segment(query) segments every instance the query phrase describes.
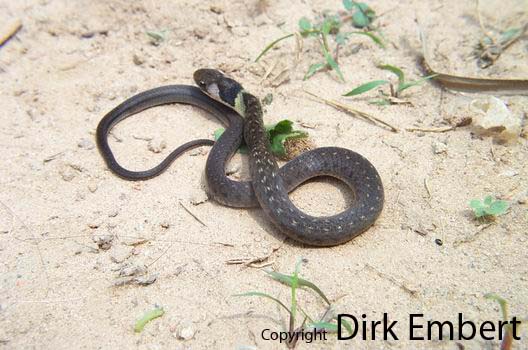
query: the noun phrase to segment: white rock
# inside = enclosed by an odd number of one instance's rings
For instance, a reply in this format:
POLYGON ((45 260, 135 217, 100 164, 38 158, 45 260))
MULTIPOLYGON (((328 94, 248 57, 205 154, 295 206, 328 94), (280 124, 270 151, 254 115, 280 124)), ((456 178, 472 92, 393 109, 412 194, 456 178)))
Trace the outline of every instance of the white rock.
POLYGON ((513 141, 519 137, 521 130, 521 116, 513 114, 503 101, 493 96, 490 96, 486 99, 476 99, 472 101, 469 106, 471 112, 473 113, 472 120, 476 132, 483 134, 490 134, 496 137, 502 141, 513 141))
POLYGON ((195 334, 195 330, 193 325, 189 322, 183 322, 179 327, 177 334, 178 334, 178 338, 179 338, 183 340, 189 340, 193 338, 195 334))

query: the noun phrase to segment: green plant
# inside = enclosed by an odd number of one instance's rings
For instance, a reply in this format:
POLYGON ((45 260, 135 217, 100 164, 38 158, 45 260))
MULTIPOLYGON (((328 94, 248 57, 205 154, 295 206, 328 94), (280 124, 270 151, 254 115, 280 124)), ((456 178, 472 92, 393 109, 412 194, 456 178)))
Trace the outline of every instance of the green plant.
MULTIPOLYGON (((322 55, 323 61, 311 64, 308 69, 304 77, 305 80, 309 78, 318 72, 327 69, 335 71, 341 81, 345 80, 337 62, 337 53, 340 46, 345 45, 351 35, 363 35, 368 37, 381 47, 384 47, 382 40, 369 29, 372 22, 375 18, 375 12, 366 4, 348 0, 344 0, 343 5, 347 11, 346 15, 332 14, 326 12, 319 16, 317 20, 313 22, 304 17, 298 21, 299 29, 298 34, 304 38, 315 38, 319 43, 322 55), (362 28, 366 30, 343 31, 344 26, 347 22, 358 28, 362 28), (333 54, 329 41, 331 36, 335 43, 335 49, 333 54)), ((273 41, 264 48, 255 60, 256 62, 278 43, 296 35, 296 33, 290 33, 273 41)))
POLYGON ((476 199, 471 200, 469 204, 473 211, 476 218, 480 218, 484 217, 489 218, 493 218, 497 216, 502 215, 506 212, 509 207, 509 202, 502 200, 495 200, 492 195, 487 195, 483 201, 476 199))
MULTIPOLYGON (((308 134, 303 131, 293 129, 293 122, 286 119, 274 124, 265 126, 271 145, 271 149, 272 153, 279 157, 287 158, 289 151, 286 145, 286 141, 291 140, 305 139, 308 138, 308 134)), ((225 130, 224 128, 215 129, 214 136, 215 140, 218 140, 225 130)), ((239 149, 241 153, 247 153, 247 147, 244 143, 239 149)))
POLYGON ((140 333, 144 329, 145 325, 154 319, 162 316, 165 312, 161 307, 156 306, 154 309, 147 312, 139 319, 135 322, 134 330, 136 333, 140 333))
POLYGON ((378 68, 389 71, 397 76, 398 81, 396 87, 390 80, 376 80, 365 83, 344 94, 343 96, 355 96, 371 90, 379 86, 388 84, 390 88, 390 94, 387 94, 381 91, 381 99, 372 101, 372 103, 383 105, 400 102, 402 101, 397 101, 401 92, 409 88, 420 84, 427 80, 434 78, 437 74, 428 75, 417 80, 410 81, 406 81, 403 70, 395 66, 387 64, 378 65, 378 68))
MULTIPOLYGON (((507 300, 498 295, 494 293, 488 293, 483 296, 489 300, 493 300, 498 302, 501 310, 502 317, 502 321, 507 322, 504 326, 504 336, 500 344, 500 350, 511 350, 515 336, 518 337, 517 330, 509 318, 508 311, 508 304, 507 300)), ((521 320, 517 320, 518 324, 522 324, 528 321, 526 318, 521 320)))
POLYGON ((166 40, 166 35, 167 37, 168 30, 163 30, 159 31, 146 31, 146 35, 149 37, 150 41, 151 44, 157 46, 162 42, 166 40))
MULTIPOLYGON (((283 274, 278 272, 270 271, 265 271, 269 276, 275 280, 289 286, 291 290, 290 307, 278 299, 266 293, 260 292, 250 292, 234 295, 237 296, 255 296, 265 298, 273 301, 279 305, 282 309, 286 311, 289 316, 289 334, 293 334, 307 330, 325 331, 332 332, 337 332, 337 324, 332 322, 336 317, 331 304, 329 300, 319 287, 309 281, 299 277, 300 264, 302 260, 299 260, 296 264, 295 269, 292 275, 283 274), (307 288, 313 290, 326 303, 327 307, 326 311, 322 317, 316 321, 305 312, 299 305, 297 294, 298 288, 307 288), (303 321, 299 327, 296 327, 296 318, 299 311, 303 314, 303 321)), ((350 324, 344 320, 340 320, 350 335, 352 332, 352 328, 350 324)), ((296 339, 294 339, 294 343, 289 343, 287 347, 294 347, 296 339)))

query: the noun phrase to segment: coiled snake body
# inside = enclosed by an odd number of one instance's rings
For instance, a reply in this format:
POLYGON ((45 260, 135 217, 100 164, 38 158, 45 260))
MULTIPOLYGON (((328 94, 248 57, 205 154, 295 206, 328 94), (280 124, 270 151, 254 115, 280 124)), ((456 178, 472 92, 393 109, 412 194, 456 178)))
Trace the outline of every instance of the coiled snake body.
POLYGON ((261 206, 267 217, 285 234, 296 241, 316 246, 330 246, 343 243, 355 237, 372 225, 381 212, 384 200, 384 192, 379 174, 368 160, 351 150, 335 147, 322 147, 304 153, 279 168, 270 150, 270 145, 263 122, 261 105, 257 98, 244 90, 239 83, 212 69, 199 69, 193 76, 200 88, 183 85, 166 86, 146 91, 130 98, 109 112, 99 123, 96 135, 98 147, 109 168, 118 175, 128 180, 144 180, 160 174, 185 150, 207 144, 213 144, 212 140, 194 140, 179 147, 157 166, 149 170, 134 172, 121 167, 116 160, 108 144, 107 136, 112 127, 120 121, 147 108, 170 103, 185 103, 199 107, 216 116, 228 128, 214 144, 206 163, 206 175, 209 193, 217 201, 225 205, 235 207, 248 207, 261 206), (354 194, 354 201, 351 207, 336 215, 323 217, 314 217, 300 211, 289 199, 288 193, 307 180, 317 176, 330 176, 341 180, 349 186, 354 194), (225 171, 226 164, 242 143, 243 138, 249 149, 249 161, 251 181, 235 181, 227 177, 225 171))

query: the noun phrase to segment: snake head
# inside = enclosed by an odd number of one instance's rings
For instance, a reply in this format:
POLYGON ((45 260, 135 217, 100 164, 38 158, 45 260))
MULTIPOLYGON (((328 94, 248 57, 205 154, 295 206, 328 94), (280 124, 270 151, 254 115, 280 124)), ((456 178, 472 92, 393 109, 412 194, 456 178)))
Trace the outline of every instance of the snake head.
POLYGON ((194 79, 196 83, 202 91, 214 99, 225 104, 233 108, 236 108, 236 99, 243 90, 243 87, 236 81, 226 76, 220 71, 212 69, 200 69, 194 72, 194 79))

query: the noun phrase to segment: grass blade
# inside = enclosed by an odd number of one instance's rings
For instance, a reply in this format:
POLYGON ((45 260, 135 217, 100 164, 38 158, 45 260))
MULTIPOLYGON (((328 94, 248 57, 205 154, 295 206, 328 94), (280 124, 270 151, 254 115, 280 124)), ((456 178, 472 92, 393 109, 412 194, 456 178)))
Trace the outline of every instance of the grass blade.
POLYGON ((392 65, 385 64, 383 65, 379 65, 378 68, 390 71, 391 72, 396 75, 397 75, 398 79, 399 85, 401 85, 405 83, 405 78, 404 73, 401 69, 397 67, 392 65))
POLYGON ((315 63, 310 66, 307 72, 303 78, 303 80, 306 80, 313 76, 314 74, 323 69, 326 67, 326 63, 315 63))
POLYGON ((323 329, 333 333, 336 333, 338 329, 336 324, 328 322, 318 321, 320 322, 316 322, 309 324, 309 327, 313 328, 317 330, 323 330, 323 329))
POLYGON ((162 316, 165 312, 163 308, 157 307, 156 308, 152 310, 145 313, 140 319, 136 321, 134 328, 135 333, 141 333, 144 328, 146 324, 154 319, 162 316))
POLYGON ((261 57, 265 54, 274 46, 279 42, 295 35, 294 33, 289 33, 291 34, 288 34, 275 40, 265 47, 265 49, 259 54, 255 60, 255 62, 258 62, 261 57))
POLYGON ((298 285, 298 272, 300 267, 300 263, 301 261, 299 258, 299 260, 296 264, 294 272, 292 276, 292 282, 290 286, 291 288, 291 309, 290 307, 291 312, 289 328, 290 331, 293 331, 295 328, 295 322, 297 310, 297 305, 296 292, 298 285))
MULTIPOLYGON (((313 283, 307 280, 300 278, 298 278, 298 285, 302 287, 306 287, 312 289, 329 305, 331 304, 330 302, 324 293, 313 283)), ((280 282, 291 286, 292 282, 292 276, 273 271, 266 271, 272 278, 280 282)))
POLYGON ((282 307, 291 315, 293 313, 287 308, 288 307, 281 302, 281 301, 274 297, 268 294, 260 292, 249 292, 240 294, 233 295, 238 297, 241 296, 257 296, 267 298, 274 301, 280 305, 282 307))
POLYGON ((501 310, 503 320, 508 320, 508 303, 505 299, 494 293, 488 293, 484 295, 485 298, 490 300, 494 300, 498 302, 501 310))
POLYGON ((398 85, 397 91, 400 92, 410 87, 421 84, 422 83, 427 80, 431 79, 437 76, 439 74, 431 74, 420 79, 408 82, 404 82, 398 85))
POLYGON ((376 35, 372 32, 356 31, 348 33, 350 34, 354 34, 363 35, 367 36, 376 43, 376 44, 382 48, 386 48, 386 47, 381 38, 376 35))
POLYGON ((389 83, 387 80, 374 80, 361 85, 357 87, 342 96, 353 96, 358 95, 373 89, 381 85, 389 83))
POLYGON ((345 81, 344 77, 337 63, 329 52, 323 44, 322 47, 323 52, 325 59, 327 63, 331 68, 331 69, 335 71, 343 83, 345 81))

